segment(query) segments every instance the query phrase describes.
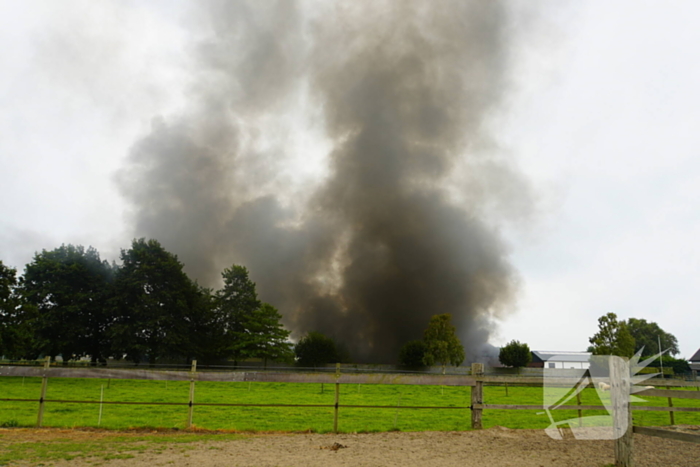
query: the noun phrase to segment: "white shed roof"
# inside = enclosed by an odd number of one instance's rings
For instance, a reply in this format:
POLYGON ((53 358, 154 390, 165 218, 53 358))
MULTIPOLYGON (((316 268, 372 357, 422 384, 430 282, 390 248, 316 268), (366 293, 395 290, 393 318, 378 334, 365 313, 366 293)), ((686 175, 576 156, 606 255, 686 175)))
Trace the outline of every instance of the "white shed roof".
POLYGON ((592 354, 589 352, 558 351, 557 351, 532 351, 535 355, 543 361, 546 361, 552 359, 556 361, 575 362, 588 362, 592 354))

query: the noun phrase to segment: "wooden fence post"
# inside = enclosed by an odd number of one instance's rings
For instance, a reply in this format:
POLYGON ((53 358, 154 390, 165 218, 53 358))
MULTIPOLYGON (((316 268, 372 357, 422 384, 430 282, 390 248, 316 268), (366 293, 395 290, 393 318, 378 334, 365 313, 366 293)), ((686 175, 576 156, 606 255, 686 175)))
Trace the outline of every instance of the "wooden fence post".
POLYGON ((51 356, 46 356, 44 364, 44 371, 42 379, 42 383, 40 397, 38 414, 36 427, 41 427, 43 422, 44 409, 45 399, 47 388, 48 376, 47 372, 50 366, 51 356))
POLYGON ((613 433, 615 440, 614 447, 616 466, 623 467, 633 467, 633 432, 630 402, 631 386, 629 365, 627 361, 619 357, 611 356, 609 360, 612 411, 613 419, 613 433))
MULTIPOLYGON (((675 425, 675 418, 674 411, 670 410, 672 411, 669 411, 670 417, 670 423, 671 425, 675 425)), ((668 397, 668 405, 671 409, 673 406, 673 404, 672 397, 668 397)), ((672 388, 669 386, 667 386, 667 390, 669 390, 672 388)))
POLYGON ((193 415, 194 398, 195 384, 196 373, 197 361, 193 359, 191 370, 190 388, 189 395, 189 401, 188 416, 187 427, 188 429, 192 427, 193 415))
POLYGON ((477 405, 483 404, 483 381, 480 379, 483 374, 483 364, 479 363, 472 363, 471 368, 471 375, 477 379, 474 387, 472 387, 471 394, 471 425, 472 429, 482 429, 482 408, 476 408, 477 405))
MULTIPOLYGON (((579 427, 581 427, 583 422, 582 417, 582 410, 580 409, 578 409, 578 423, 579 427)), ((578 407, 582 405, 581 400, 581 394, 579 390, 576 394, 577 403, 578 407)))
POLYGON ((335 392, 334 413, 334 417, 333 432, 336 433, 338 432, 338 427, 339 405, 339 389, 340 383, 339 385, 338 379, 340 376, 340 363, 336 363, 336 373, 335 392))
POLYGON ((97 422, 98 428, 101 424, 101 422, 103 411, 104 390, 104 384, 101 385, 100 398, 100 402, 98 416, 98 424, 97 422))

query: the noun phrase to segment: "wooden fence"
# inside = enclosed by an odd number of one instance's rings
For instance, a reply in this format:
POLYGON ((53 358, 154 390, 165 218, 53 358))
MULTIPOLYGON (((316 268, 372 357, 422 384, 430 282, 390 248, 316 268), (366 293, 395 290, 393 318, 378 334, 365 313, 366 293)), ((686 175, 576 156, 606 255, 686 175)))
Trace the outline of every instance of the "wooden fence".
MULTIPOLYGON (((38 402, 37 426, 42 426, 45 403, 58 403, 163 405, 188 406, 187 428, 192 426, 194 406, 249 407, 321 407, 334 409, 333 431, 338 431, 338 416, 340 408, 395 409, 395 406, 375 405, 352 405, 340 403, 340 384, 391 384, 449 386, 467 386, 471 388, 471 402, 469 406, 401 406, 401 409, 447 409, 470 410, 472 429, 482 429, 483 410, 542 410, 542 405, 487 404, 484 400, 484 386, 516 384, 520 386, 543 386, 543 377, 485 376, 483 364, 472 364, 470 375, 341 373, 339 364, 334 373, 230 371, 212 372, 197 372, 196 360, 189 371, 166 371, 131 369, 87 368, 71 368, 51 367, 48 358, 43 367, 11 366, 0 366, 0 376, 42 377, 40 399, 20 399, 0 398, 0 401, 38 402), (190 381, 189 399, 188 403, 168 402, 87 401, 46 399, 48 379, 57 377, 71 378, 129 379, 145 380, 190 381), (327 383, 336 385, 334 404, 257 404, 235 403, 195 403, 195 387, 197 381, 227 382, 327 383)), ((629 466, 631 461, 623 460, 632 456, 631 433, 637 433, 700 443, 700 436, 647 427, 633 427, 631 421, 631 411, 664 411, 669 413, 670 423, 675 424, 674 412, 700 412, 700 407, 675 407, 672 399, 700 399, 700 392, 671 390, 670 387, 694 387, 700 390, 700 384, 693 382, 661 380, 646 382, 647 385, 666 387, 666 389, 648 389, 638 394, 643 396, 664 397, 668 399, 668 407, 632 406, 629 401, 630 387, 629 375, 620 370, 619 374, 611 372, 611 394, 613 405, 613 420, 620 420, 626 417, 629 423, 621 425, 630 428, 616 440, 616 456, 619 465, 629 466)), ((607 410, 603 405, 583 405, 577 393, 577 405, 560 405, 553 408, 567 410, 577 410, 580 419, 584 410, 607 410)), ((570 377, 547 379, 549 384, 571 387, 578 380, 570 377)), ((616 421, 613 429, 618 429, 616 421)))
MULTIPOLYGON (((239 371, 198 372, 195 360, 190 371, 168 371, 129 369, 89 368, 70 368, 52 367, 48 358, 42 367, 16 366, 0 366, 0 376, 29 377, 42 377, 40 399, 0 398, 3 402, 38 402, 37 426, 42 427, 45 403, 64 403, 122 405, 164 405, 188 407, 187 428, 192 426, 194 406, 211 407, 301 407, 334 408, 333 430, 337 433, 339 408, 396 409, 397 406, 340 404, 340 384, 390 384, 448 386, 476 386, 476 381, 474 377, 466 375, 347 373, 341 373, 339 364, 334 373, 322 372, 281 372, 267 371, 261 372, 239 371), (149 380, 172 381, 190 381, 189 402, 151 402, 76 400, 46 399, 46 392, 49 378, 83 378, 149 380), (251 382, 318 383, 335 385, 335 398, 333 404, 291 404, 269 403, 260 404, 244 403, 196 403, 195 398, 195 387, 197 382, 251 382)), ((469 410, 471 406, 412 406, 402 405, 400 409, 454 409, 469 410)))
MULTIPOLYGON (((628 366, 620 364, 621 360, 611 358, 610 381, 613 427, 615 438, 614 452, 617 466, 633 467, 633 433, 696 443, 700 443, 700 435, 654 427, 639 427, 633 425, 632 411, 657 411, 668 412, 670 425, 675 425, 675 412, 700 412, 700 407, 674 407, 673 399, 689 399, 700 400, 700 383, 675 380, 652 380, 644 383, 652 388, 635 393, 640 396, 667 398, 668 407, 644 406, 633 406, 630 401, 631 387, 631 380, 628 366), (670 387, 695 387, 697 391, 679 390, 671 390, 670 387), (657 385, 667 389, 656 389, 657 385)), ((483 399, 483 391, 481 387, 485 384, 506 384, 515 382, 535 386, 542 386, 543 382, 542 378, 532 377, 517 378, 498 376, 479 376, 483 369, 479 364, 472 364, 472 373, 475 377, 475 388, 472 392, 472 428, 481 429, 481 411, 485 409, 504 409, 508 410, 541 409, 541 405, 518 405, 484 404, 483 399)), ((607 410, 606 406, 588 405, 581 405, 580 393, 576 393, 577 405, 557 405, 557 409, 577 410, 579 419, 581 419, 583 410, 607 410)), ((564 387, 573 387, 571 378, 558 380, 547 380, 554 385, 560 384, 564 387)))
POLYGON ((633 425, 632 416, 632 410, 639 409, 669 411, 671 425, 675 424, 674 411, 700 411, 700 408, 680 407, 673 408, 673 399, 700 399, 700 392, 672 390, 667 385, 667 389, 648 389, 637 393, 643 396, 667 397, 669 406, 661 408, 653 407, 635 407, 630 404, 631 382, 629 367, 619 359, 610 359, 610 374, 611 394, 613 409, 613 426, 616 437, 614 448, 616 466, 625 467, 633 467, 634 463, 633 433, 696 443, 700 443, 700 435, 675 431, 653 427, 637 427, 633 425))

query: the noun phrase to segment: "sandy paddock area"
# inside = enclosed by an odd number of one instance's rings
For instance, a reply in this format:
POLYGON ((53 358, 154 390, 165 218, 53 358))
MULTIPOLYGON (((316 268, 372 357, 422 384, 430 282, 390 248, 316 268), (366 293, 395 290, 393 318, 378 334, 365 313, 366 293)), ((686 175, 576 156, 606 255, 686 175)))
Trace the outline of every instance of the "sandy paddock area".
MULTIPOLYGON (((187 449, 175 443, 136 454, 136 458, 103 460, 98 458, 75 459, 70 461, 46 462, 41 465, 68 466, 104 465, 109 466, 191 466, 195 467, 232 466, 301 466, 306 467, 325 466, 431 466, 498 467, 512 466, 533 467, 548 466, 599 467, 613 463, 613 445, 611 441, 552 440, 541 430, 515 430, 499 427, 479 431, 459 432, 396 432, 369 434, 244 434, 241 439, 189 443, 187 449)), ((700 444, 696 444, 638 435, 634 435, 635 451, 635 466, 640 467, 663 466, 700 467, 700 444)), ((41 441, 48 442, 55 438, 82 440, 102 436, 102 433, 76 430, 11 430, 1 430, 3 442, 41 441)))

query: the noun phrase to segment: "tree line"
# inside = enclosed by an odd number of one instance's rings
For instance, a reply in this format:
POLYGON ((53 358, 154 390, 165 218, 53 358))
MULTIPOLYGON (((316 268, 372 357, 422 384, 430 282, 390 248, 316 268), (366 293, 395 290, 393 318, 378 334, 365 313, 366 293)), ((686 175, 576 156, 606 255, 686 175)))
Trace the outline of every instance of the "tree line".
MULTIPOLYGON (((206 363, 259 359, 263 361, 294 362, 303 367, 316 367, 331 363, 349 363, 351 358, 345 347, 319 332, 309 332, 294 345, 289 339, 290 333, 280 322, 281 316, 272 304, 261 302, 246 267, 234 264, 222 272, 223 286, 220 290, 207 289, 189 278, 177 256, 165 250, 157 240, 133 240, 130 248, 120 252, 121 265, 102 260, 97 250, 91 247, 63 245, 53 250, 36 253, 21 275, 0 261, 0 357, 12 359, 36 359, 42 356, 61 356, 64 362, 89 357, 94 364, 104 363, 110 357, 148 363, 197 360, 206 363)), ((466 355, 448 313, 431 317, 422 340, 408 343, 406 347, 414 352, 407 361, 404 349, 399 357, 408 366, 442 365, 461 365, 466 355)))
MULTIPOLYGON (((177 256, 165 250, 157 240, 135 239, 130 248, 120 252, 121 265, 102 260, 96 248, 68 245, 37 253, 21 275, 0 260, 0 355, 10 359, 35 359, 41 356, 62 356, 64 361, 90 357, 93 363, 105 362, 109 357, 153 364, 165 360, 172 361, 197 359, 204 363, 258 359, 263 361, 296 362, 302 366, 320 366, 328 363, 351 362, 350 354, 332 339, 317 332, 309 332, 295 346, 289 339, 290 332, 280 323, 281 315, 272 304, 261 302, 246 267, 234 264, 222 272, 223 286, 220 290, 205 288, 189 278, 177 256)), ((641 349, 643 358, 653 355, 659 347, 668 351, 661 364, 680 373, 687 371, 688 361, 672 358, 679 353, 677 338, 654 323, 641 319, 618 320, 613 312, 598 319, 599 330, 590 340, 589 352, 600 355, 617 355, 629 357, 641 349)), ((421 340, 405 343, 398 356, 399 363, 406 368, 418 368, 435 364, 459 366, 466 357, 448 313, 432 316, 421 340)), ((527 366, 530 359, 529 346, 513 341, 502 349, 499 358, 504 365, 515 367, 527 366)))
POLYGON ((134 362, 154 363, 165 360, 197 359, 205 363, 226 360, 238 361, 249 358, 279 361, 292 361, 294 357, 292 344, 288 338, 290 333, 280 322, 281 316, 275 307, 260 300, 246 268, 235 264, 223 271, 223 287, 216 291, 203 287, 188 277, 176 255, 165 250, 158 241, 142 239, 133 240, 131 248, 121 251, 121 265, 103 260, 95 248, 69 245, 37 253, 21 275, 0 261, 0 355, 12 359, 34 359, 40 356, 62 356, 64 361, 90 357, 93 363, 105 362, 108 357, 125 358, 134 362))
MULTIPOLYGON (((664 367, 672 370, 676 374, 688 373, 690 369, 688 360, 673 357, 680 353, 677 338, 672 334, 665 331, 655 322, 649 322, 645 319, 631 318, 627 320, 619 320, 615 313, 608 313, 598 318, 598 332, 588 339, 591 345, 586 350, 593 355, 615 355, 630 358, 638 352, 641 358, 657 357, 647 365, 653 368, 664 367), (658 353, 666 353, 658 358, 658 353)), ((499 362, 507 367, 518 368, 527 366, 532 360, 529 346, 514 339, 499 350, 499 362)))
POLYGON ((626 320, 619 320, 615 313, 607 313, 598 319, 598 332, 589 339, 590 345, 588 350, 596 355, 616 355, 629 358, 639 351, 641 358, 656 356, 654 355, 664 352, 662 356, 653 360, 648 366, 654 368, 662 367, 671 368, 675 374, 682 374, 690 372, 689 362, 681 358, 675 358, 680 352, 677 339, 674 335, 665 331, 656 322, 649 322, 644 319, 630 318, 626 320))
MULTIPOLYGON (((637 352, 643 358, 656 357, 647 365, 652 368, 662 367, 673 370, 673 374, 684 374, 690 371, 689 362, 683 358, 673 358, 680 353, 677 338, 672 334, 665 331, 655 322, 649 322, 645 319, 631 318, 627 320, 618 320, 617 315, 613 313, 608 313, 598 319, 598 331, 589 339, 590 345, 587 350, 593 355, 615 355, 630 358, 637 352), (662 351, 664 355, 657 357, 662 351)), ((504 366, 517 369, 528 366, 532 360, 532 352, 527 344, 514 339, 499 350, 499 362, 504 366)))

